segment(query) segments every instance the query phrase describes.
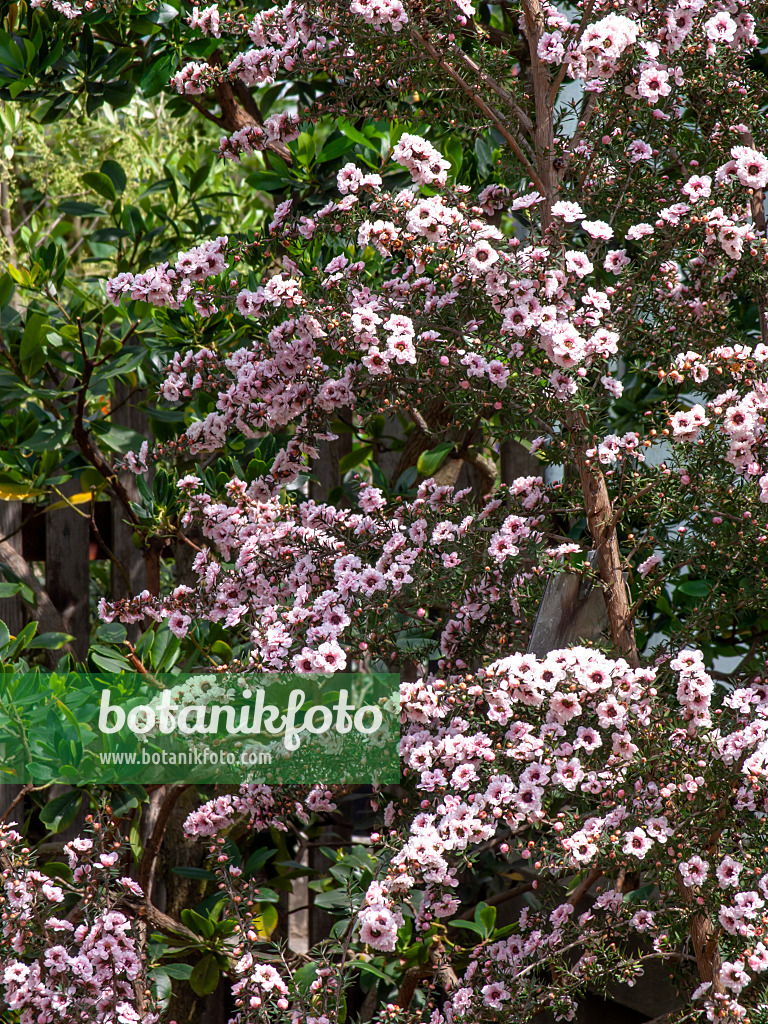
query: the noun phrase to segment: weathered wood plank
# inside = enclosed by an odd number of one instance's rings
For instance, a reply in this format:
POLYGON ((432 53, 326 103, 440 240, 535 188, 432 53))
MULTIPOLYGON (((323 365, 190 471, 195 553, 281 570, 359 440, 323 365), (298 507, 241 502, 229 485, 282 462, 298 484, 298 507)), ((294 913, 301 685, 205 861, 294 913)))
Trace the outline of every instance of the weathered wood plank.
MULTIPOLYGON (((22 503, 18 501, 0 501, 0 537, 6 542, 8 546, 21 555, 22 549, 21 525, 22 521, 22 503)), ((23 627, 25 621, 23 599, 19 596, 0 599, 0 620, 6 624, 12 636, 16 636, 23 627)))
MULTIPOLYGON (((75 637, 72 645, 77 659, 86 658, 89 642, 89 519, 81 510, 66 508, 46 512, 46 589, 54 605, 61 614, 66 631, 75 637)), ((68 496, 78 492, 80 488, 79 482, 74 479, 67 482, 60 490, 68 496)))
MULTIPOLYGON (((141 592, 147 585, 146 564, 143 552, 133 541, 134 527, 126 520, 126 511, 118 500, 113 497, 111 506, 112 524, 112 552, 120 566, 112 564, 111 577, 111 598, 115 600, 131 597, 141 592)), ((146 413, 138 404, 146 397, 145 391, 136 391, 118 383, 115 390, 115 407, 111 417, 115 424, 137 431, 151 440, 146 413)), ((132 501, 140 501, 135 474, 123 470, 117 476, 132 501)), ((141 622, 127 625, 128 640, 135 641, 142 632, 141 622)))

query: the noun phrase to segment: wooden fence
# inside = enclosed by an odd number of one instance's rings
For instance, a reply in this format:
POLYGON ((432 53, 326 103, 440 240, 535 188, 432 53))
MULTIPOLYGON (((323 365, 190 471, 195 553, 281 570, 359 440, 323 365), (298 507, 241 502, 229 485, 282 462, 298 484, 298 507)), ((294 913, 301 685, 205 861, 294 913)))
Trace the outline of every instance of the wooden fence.
MULTIPOLYGON (((0 504, 0 563, 7 580, 20 579, 32 588, 39 597, 41 589, 45 591, 56 613, 45 615, 45 608, 32 608, 20 595, 0 599, 0 619, 6 623, 12 635, 16 635, 29 620, 39 619, 39 632, 56 628, 73 636, 72 651, 78 659, 84 659, 87 653, 92 622, 90 606, 90 563, 94 561, 110 564, 103 545, 112 550, 129 574, 135 590, 143 589, 144 560, 132 540, 132 532, 122 521, 117 503, 99 500, 93 507, 93 523, 89 518, 89 505, 67 508, 43 509, 32 503, 6 500, 0 504)), ((126 596, 128 591, 123 575, 111 567, 111 593, 114 598, 126 596)), ((79 489, 75 482, 60 489, 71 494, 79 489)))

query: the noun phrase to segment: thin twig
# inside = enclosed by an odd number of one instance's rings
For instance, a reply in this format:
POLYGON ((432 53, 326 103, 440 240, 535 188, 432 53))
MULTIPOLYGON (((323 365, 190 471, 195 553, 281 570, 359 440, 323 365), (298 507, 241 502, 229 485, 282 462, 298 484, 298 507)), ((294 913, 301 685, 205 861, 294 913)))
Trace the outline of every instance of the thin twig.
POLYGON ((36 787, 30 783, 24 785, 20 791, 0 818, 0 824, 3 824, 14 809, 30 792, 34 791, 36 787))
POLYGON ((500 113, 483 99, 477 90, 464 80, 440 54, 434 46, 416 29, 411 29, 411 37, 423 47, 426 51, 472 101, 490 120, 500 133, 518 158, 537 189, 542 195, 546 195, 546 189, 535 168, 523 152, 520 145, 514 137, 510 134, 500 113))
MULTIPOLYGON (((568 71, 569 63, 566 56, 561 64, 557 74, 552 84, 550 92, 550 105, 554 106, 559 90, 568 71)), ((588 24, 595 4, 595 0, 589 0, 588 4, 572 42, 571 51, 577 46, 588 24)))

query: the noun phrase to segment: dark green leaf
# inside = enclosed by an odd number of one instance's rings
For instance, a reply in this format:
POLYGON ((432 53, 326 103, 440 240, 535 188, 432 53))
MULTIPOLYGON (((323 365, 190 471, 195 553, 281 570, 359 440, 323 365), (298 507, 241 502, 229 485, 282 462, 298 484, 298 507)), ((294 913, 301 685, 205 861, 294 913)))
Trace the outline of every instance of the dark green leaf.
POLYGON ((204 996, 213 992, 219 983, 220 970, 213 955, 207 955, 194 967, 189 978, 190 986, 197 995, 204 996))
POLYGON ((4 273, 0 278, 0 309, 8 305, 12 298, 15 290, 15 286, 11 277, 8 273, 4 273))
POLYGON ((451 927, 468 930, 482 938, 485 937, 486 931, 484 926, 474 921, 452 920, 454 921, 449 922, 451 927))
POLYGON ((46 330, 49 325, 45 317, 38 313, 34 313, 28 316, 21 342, 19 356, 22 369, 30 378, 45 364, 45 353, 44 346, 46 330))
POLYGON ((353 141, 378 153, 380 144, 368 138, 354 127, 345 119, 342 118, 337 123, 338 129, 348 138, 353 141))
POLYGON ((348 911, 350 907, 350 897, 346 892, 338 889, 334 889, 327 892, 321 892, 316 894, 314 900, 314 905, 326 910, 333 911, 348 911))
POLYGON ((40 819, 53 834, 64 830, 75 820, 82 802, 82 792, 76 790, 62 794, 48 802, 40 812, 40 819))
POLYGON ((479 903, 475 910, 475 921, 481 924, 485 931, 486 936, 490 935, 493 930, 495 924, 497 911, 496 907, 488 905, 484 903, 479 903))
POLYGON ((316 158, 316 163, 324 163, 335 159, 351 151, 354 147, 354 141, 344 136, 340 136, 325 145, 316 158))
POLYGON ((708 596, 711 590, 711 586, 703 580, 689 580, 678 585, 675 589, 684 594, 696 598, 703 598, 708 596))
POLYGON ((215 874, 205 869, 185 866, 173 867, 172 872, 180 877, 201 880, 215 880, 215 874))
POLYGON ((59 212, 66 215, 79 216, 102 216, 107 215, 107 211, 102 207, 84 201, 66 200, 59 203, 57 208, 59 212))
POLYGON ((69 865, 63 862, 49 861, 39 868, 40 872, 50 878, 60 878, 72 883, 73 877, 73 872, 69 865))
POLYGON ((153 10, 146 13, 146 20, 158 25, 165 25, 179 16, 179 10, 175 7, 168 3, 160 2, 153 6, 153 10))
POLYGON ((252 189, 271 192, 285 189, 288 183, 287 179, 274 173, 262 172, 257 172, 248 176, 246 182, 252 189))
POLYGON ((114 623, 104 623, 100 625, 96 631, 96 637, 109 643, 119 644, 125 640, 127 635, 127 627, 121 623, 112 622, 114 623))
POLYGON ((35 637, 28 645, 30 649, 58 650, 68 643, 76 639, 71 635, 66 633, 56 632, 48 632, 35 637))
POLYGON ((117 200, 117 193, 112 179, 107 175, 101 172, 91 171, 82 175, 82 180, 84 184, 95 191, 104 198, 113 201, 117 200))
POLYGON ((319 965, 314 963, 310 963, 304 965, 294 972, 292 976, 293 981, 301 992, 306 994, 310 986, 317 976, 319 965))
POLYGON ((431 477, 440 467, 453 450, 455 446, 452 442, 442 442, 430 451, 424 452, 419 456, 417 463, 418 472, 425 477, 431 477))
POLYGON ((100 168, 100 172, 108 177, 111 181, 117 194, 120 195, 124 192, 127 182, 127 176, 121 165, 114 160, 108 159, 103 162, 100 168))
POLYGON ((213 937, 214 931, 214 926, 208 918, 201 915, 195 911, 187 908, 181 911, 181 917, 182 921, 189 929, 197 934, 201 935, 204 939, 209 940, 213 937))
POLYGON ((192 175, 189 185, 190 192, 196 192, 206 180, 210 172, 211 165, 207 162, 204 162, 192 175))
POLYGON ((393 981, 394 980, 380 969, 367 961, 357 960, 350 961, 350 967, 357 968, 363 973, 369 974, 381 979, 392 985, 393 981))
POLYGON ((176 59, 174 53, 165 53, 161 56, 155 56, 149 63, 140 81, 140 88, 145 97, 150 98, 158 94, 165 88, 175 69, 176 59))
POLYGON ((655 883, 648 883, 624 894, 624 902, 635 903, 640 903, 650 898, 656 888, 655 883))
POLYGON ((37 630, 38 625, 37 621, 33 621, 24 627, 13 642, 6 653, 6 657, 13 658, 19 655, 29 644, 35 635, 37 630))
POLYGON ((176 980, 189 980, 193 970, 192 965, 184 963, 173 963, 171 964, 164 964, 162 968, 169 977, 176 980))
POLYGON ((244 866, 244 876, 248 877, 260 871, 270 859, 276 855, 277 851, 275 849, 261 848, 254 851, 249 857, 244 866))
POLYGON ((366 461, 372 453, 373 449, 372 445, 364 445, 343 456, 339 461, 339 470, 342 475, 366 461))

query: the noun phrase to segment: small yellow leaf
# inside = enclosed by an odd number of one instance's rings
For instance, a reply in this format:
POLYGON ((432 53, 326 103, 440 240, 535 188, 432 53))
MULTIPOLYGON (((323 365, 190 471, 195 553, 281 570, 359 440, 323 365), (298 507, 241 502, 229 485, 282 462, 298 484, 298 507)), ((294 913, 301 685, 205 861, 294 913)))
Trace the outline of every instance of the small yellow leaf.
POLYGON ((79 492, 70 496, 64 500, 56 502, 47 507, 48 511, 66 508, 75 505, 85 504, 91 501, 92 497, 91 491, 79 492))
POLYGON ((262 913, 255 916, 252 920, 252 926, 255 930, 259 938, 269 939, 278 922, 278 913, 274 906, 270 904, 263 904, 262 913))
POLYGON ((42 494, 42 490, 28 487, 21 483, 0 483, 0 500, 5 501, 19 501, 42 494))

